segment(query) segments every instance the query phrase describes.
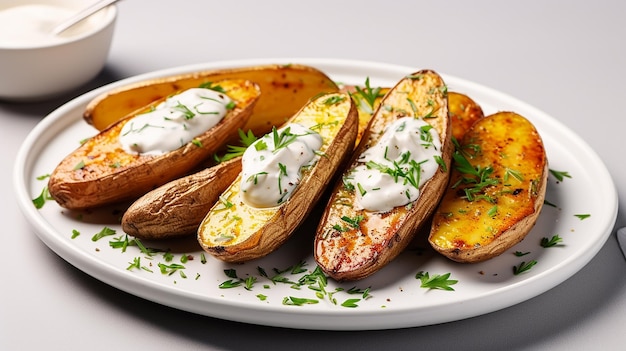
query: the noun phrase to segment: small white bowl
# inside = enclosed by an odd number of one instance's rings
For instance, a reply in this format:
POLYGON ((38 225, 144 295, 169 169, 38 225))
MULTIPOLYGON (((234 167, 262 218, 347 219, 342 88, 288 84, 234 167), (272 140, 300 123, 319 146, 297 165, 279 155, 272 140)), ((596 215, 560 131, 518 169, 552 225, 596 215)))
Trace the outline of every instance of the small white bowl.
POLYGON ((117 12, 116 7, 112 5, 102 10, 56 37, 52 35, 42 38, 34 27, 52 29, 55 23, 80 10, 87 5, 84 0, 3 0, 0 4, 0 100, 13 101, 35 101, 54 97, 77 88, 94 78, 102 69, 106 62, 112 41, 117 12), (23 18, 27 15, 40 18, 40 21, 24 22, 23 18), (30 32, 22 27, 26 24, 30 32))

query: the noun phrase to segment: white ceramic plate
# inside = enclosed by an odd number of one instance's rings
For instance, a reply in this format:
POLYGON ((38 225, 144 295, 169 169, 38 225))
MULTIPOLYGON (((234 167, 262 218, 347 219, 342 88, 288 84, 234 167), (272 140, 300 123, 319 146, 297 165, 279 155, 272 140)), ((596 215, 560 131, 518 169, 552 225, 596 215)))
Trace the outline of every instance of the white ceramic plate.
MULTIPOLYGON (((367 62, 307 59, 273 59, 223 62, 182 67, 130 78, 95 90, 67 103, 46 117, 27 137, 17 157, 14 180, 20 207, 42 241, 60 256, 79 269, 110 285, 143 298, 175 308, 213 317, 263 325, 310 329, 357 330, 411 327, 458 320, 498 310, 529 299, 554 287, 570 277, 590 261, 609 237, 617 215, 617 197, 613 182, 604 164, 585 142, 555 119, 516 99, 488 88, 461 79, 443 75, 450 90, 465 93, 481 104, 486 114, 501 110, 515 111, 533 122, 543 137, 551 169, 567 172, 572 176, 559 183, 550 175, 546 200, 557 206, 544 206, 536 226, 524 241, 502 255, 484 263, 464 265, 452 262, 423 246, 424 250, 409 250, 373 277, 354 283, 338 284, 330 280, 326 290, 345 289, 332 294, 336 304, 327 295, 320 300, 306 285, 296 289, 293 284, 275 283, 261 274, 259 267, 270 277, 275 275, 274 269, 282 270, 304 261, 309 274, 315 267, 312 257, 312 239, 314 223, 307 222, 286 245, 266 258, 243 265, 224 264, 207 255, 203 263, 202 252, 194 239, 177 242, 144 244, 154 248, 169 249, 173 257, 171 262, 161 253, 149 257, 133 245, 123 251, 110 246, 109 242, 124 236, 118 223, 121 213, 113 208, 92 212, 72 213, 49 201, 38 211, 30 201, 39 195, 47 182, 36 177, 50 173, 62 158, 78 146, 79 141, 97 132, 80 118, 85 105, 95 96, 109 89, 143 79, 205 69, 273 63, 301 63, 317 67, 339 82, 361 84, 370 76, 372 86, 392 86, 404 76, 420 69, 367 62), (415 275, 421 270, 433 275, 451 273, 450 279, 459 280, 452 291, 424 289, 415 275), (249 290, 242 286, 228 289, 220 288, 220 284, 229 280, 224 271, 233 268, 239 278, 257 278, 249 290), (541 238, 559 235, 564 241, 557 247, 541 248, 541 238), (304 298, 319 301, 314 304, 295 306, 282 303, 286 297, 304 298), (526 273, 513 275, 513 267, 535 259, 538 263, 526 273), (92 242, 92 237, 106 226, 116 230, 115 235, 92 242), (159 265, 183 264, 184 269, 164 274, 160 272, 159 265), (369 295, 347 293, 353 287, 362 290, 369 288, 369 295), (341 304, 348 299, 359 299, 356 307, 345 307, 341 304), (127 270, 137 257, 142 268, 127 270), (519 258, 514 251, 530 252, 519 258), (587 219, 578 218, 582 214, 591 214, 587 219), (192 257, 186 262, 181 262, 182 257, 192 257), (73 238, 73 230, 81 234, 73 238)), ((290 281, 297 281, 308 273, 284 274, 290 281)))

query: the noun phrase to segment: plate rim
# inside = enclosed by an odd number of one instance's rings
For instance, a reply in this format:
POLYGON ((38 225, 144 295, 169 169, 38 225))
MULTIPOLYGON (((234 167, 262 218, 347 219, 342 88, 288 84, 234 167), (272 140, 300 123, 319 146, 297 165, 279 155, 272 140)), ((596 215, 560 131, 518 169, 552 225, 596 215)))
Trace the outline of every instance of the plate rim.
MULTIPOLYGON (((344 316, 348 319, 362 319, 368 316, 378 316, 382 314, 405 315, 416 313, 416 309, 366 311, 362 310, 306 310, 307 322, 287 318, 283 321, 269 321, 267 315, 284 315, 285 311, 277 307, 264 305, 256 307, 226 300, 216 300, 209 310, 200 311, 194 303, 207 303, 198 296, 191 296, 171 287, 140 277, 120 274, 119 268, 103 266, 85 253, 44 234, 48 230, 43 218, 33 206, 28 191, 27 169, 33 166, 29 161, 34 155, 30 147, 46 129, 55 127, 55 123, 64 120, 67 124, 76 123, 74 119, 66 118, 69 111, 80 107, 96 96, 113 88, 147 79, 214 68, 249 66, 263 64, 280 64, 297 63, 319 68, 328 66, 377 69, 409 73, 418 70, 413 67, 369 61, 337 59, 293 58, 269 58, 263 59, 228 60, 193 64, 159 70, 133 76, 110 83, 81 95, 65 103, 50 113, 28 134, 18 151, 15 162, 13 180, 19 206, 26 218, 35 221, 30 223, 39 238, 58 255, 78 269, 111 286, 151 301, 190 312, 212 317, 262 325, 306 329, 329 329, 327 318, 344 316), (180 298, 171 302, 171 296, 180 298), (259 314, 251 313, 255 309, 259 314)), ((473 317, 505 308, 527 300, 555 287, 583 268, 599 251, 610 235, 617 217, 618 207, 617 189, 608 170, 596 152, 581 138, 562 123, 544 112, 510 95, 474 82, 440 73, 444 77, 485 92, 492 96, 521 106, 526 110, 534 111, 544 122, 548 122, 562 130, 596 161, 596 166, 609 183, 604 186, 613 190, 607 193, 613 212, 607 215, 606 227, 599 230, 602 235, 584 255, 573 258, 569 264, 550 268, 528 279, 522 280, 480 296, 474 299, 494 298, 490 309, 469 307, 456 318, 433 315, 428 323, 406 323, 407 318, 397 318, 397 322, 388 322, 383 325, 343 323, 330 329, 334 330, 368 330, 410 327, 434 324, 473 317), (533 288, 531 293, 512 301, 502 297, 504 289, 533 288), (553 280, 554 270, 561 272, 560 279, 553 280)), ((418 308, 420 313, 424 313, 424 308, 418 308)))

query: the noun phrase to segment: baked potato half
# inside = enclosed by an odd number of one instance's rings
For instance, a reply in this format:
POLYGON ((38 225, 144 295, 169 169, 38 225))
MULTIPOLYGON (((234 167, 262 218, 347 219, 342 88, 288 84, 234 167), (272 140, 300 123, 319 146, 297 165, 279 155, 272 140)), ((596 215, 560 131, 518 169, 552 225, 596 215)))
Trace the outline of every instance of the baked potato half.
POLYGON ((358 116, 353 100, 345 92, 318 95, 299 111, 279 130, 275 129, 248 147, 242 158, 242 172, 211 209, 198 228, 198 241, 204 250, 221 260, 229 262, 245 262, 267 255, 283 244, 310 213, 330 182, 335 172, 347 158, 354 147, 357 132, 358 116), (295 144, 305 137, 316 145, 308 149, 295 144), (290 163, 293 158, 303 162, 295 166, 290 163), (257 161, 265 168, 256 169, 257 161))
POLYGON ((436 251, 455 261, 472 263, 483 261, 499 255, 523 239, 534 225, 542 207, 545 195, 548 171, 548 164, 542 139, 532 123, 522 116, 512 112, 500 112, 481 119, 474 123, 463 138, 454 155, 454 163, 449 186, 434 216, 428 241, 436 251))
POLYGON ((381 100, 390 89, 386 87, 373 87, 370 85, 369 78, 367 78, 364 85, 344 85, 340 86, 340 91, 344 92, 348 92, 355 102, 357 108, 359 119, 358 128, 358 132, 356 140, 356 144, 358 145, 366 129, 373 114, 380 104, 381 100))
MULTIPOLYGON (((170 141, 178 144, 173 150, 158 154, 153 154, 134 149, 137 145, 135 140, 126 146, 134 150, 125 149, 121 141, 123 137, 133 136, 143 131, 166 131, 165 127, 156 127, 150 124, 165 121, 181 121, 181 130, 186 130, 188 125, 203 122, 205 116, 216 116, 213 112, 200 111, 194 114, 191 110, 198 107, 180 104, 178 94, 152 104, 137 113, 132 114, 117 122, 86 141, 60 162, 49 178, 48 187, 51 195, 61 206, 70 209, 86 209, 122 201, 133 200, 167 182, 185 175, 221 148, 232 135, 247 122, 254 106, 261 93, 259 88, 256 84, 246 80, 226 80, 217 82, 207 90, 226 100, 230 99, 228 106, 222 104, 224 115, 216 124, 187 142, 179 141, 178 137, 157 136, 147 140, 147 144, 156 141, 170 141), (138 122, 153 112, 161 113, 159 107, 162 103, 175 105, 167 108, 167 113, 179 113, 174 119, 164 115, 158 115, 150 122, 138 122)), ((207 98, 199 98, 204 101, 213 101, 207 98)))
POLYGON ((448 91, 448 102, 452 135, 457 140, 461 140, 468 129, 479 119, 484 117, 483 111, 480 105, 467 95, 458 92, 448 91))
MULTIPOLYGON (((201 222, 208 212, 218 199, 219 195, 233 182, 241 170, 241 158, 218 164, 194 174, 172 181, 146 194, 137 200, 127 209, 122 219, 122 227, 126 233, 139 238, 156 240, 195 234, 201 222)), ((355 102, 359 118, 357 138, 354 144, 358 143, 375 109, 384 95, 390 88, 370 87, 367 80, 365 86, 345 86, 340 88, 341 92, 348 92, 355 102)))
POLYGON ((212 70, 147 80, 120 87, 105 93, 93 99, 86 108, 83 115, 85 120, 99 130, 102 130, 123 117, 155 101, 168 96, 177 91, 199 86, 204 83, 227 79, 242 79, 252 81, 258 85, 262 93, 249 120, 243 129, 252 131, 257 135, 263 135, 270 131, 272 127, 281 125, 304 105, 311 98, 320 93, 338 91, 337 86, 327 75, 315 68, 309 66, 296 64, 283 65, 273 64, 237 68, 212 70))
POLYGON ((124 213, 121 224, 124 232, 135 237, 142 239, 156 240, 195 235, 203 218, 204 218, 209 210, 218 200, 223 191, 234 181, 241 171, 241 158, 239 157, 215 165, 198 172, 169 182, 151 191, 137 199, 124 213))
POLYGON ((448 181, 452 147, 446 87, 442 78, 434 71, 422 70, 406 77, 400 81, 386 94, 371 120, 354 154, 349 166, 335 185, 316 232, 314 248, 314 256, 317 263, 326 274, 338 281, 362 279, 376 272, 392 260, 409 244, 420 227, 432 214, 444 191, 448 181))

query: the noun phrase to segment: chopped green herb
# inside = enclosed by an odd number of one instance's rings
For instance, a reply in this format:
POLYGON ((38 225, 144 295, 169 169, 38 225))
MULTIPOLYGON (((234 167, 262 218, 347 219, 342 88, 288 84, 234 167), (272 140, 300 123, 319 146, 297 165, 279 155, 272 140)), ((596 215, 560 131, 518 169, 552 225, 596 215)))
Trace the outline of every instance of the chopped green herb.
POLYGON ((351 287, 347 292, 349 294, 361 294, 363 299, 366 299, 370 297, 370 292, 371 288, 369 287, 365 289, 359 289, 355 287, 351 287))
POLYGON ((170 252, 167 251, 163 253, 163 257, 166 262, 171 262, 175 256, 170 252))
POLYGON ((127 270, 131 270, 137 268, 135 269, 140 269, 141 267, 140 261, 140 257, 135 257, 133 261, 133 262, 128 263, 130 264, 127 268, 127 270))
POLYGON ((172 275, 174 273, 182 269, 185 269, 185 266, 178 264, 175 263, 167 265, 159 262, 158 267, 159 267, 162 274, 172 275))
POLYGON ((348 223, 351 227, 356 228, 358 229, 360 226, 360 222, 364 220, 364 216, 362 215, 358 215, 353 218, 348 217, 346 216, 342 216, 341 218, 344 222, 348 223))
POLYGON ((349 230, 347 229, 349 228, 345 227, 340 226, 342 225, 336 224, 332 226, 332 228, 340 232, 345 232, 349 230))
POLYGON ((557 245, 563 241, 563 240, 559 235, 555 235, 550 238, 545 237, 541 239, 540 245, 545 248, 552 247, 557 245))
POLYGON ((517 180, 521 182, 524 180, 522 173, 519 171, 508 168, 506 168, 504 178, 505 183, 509 178, 511 176, 517 180))
POLYGON ((381 87, 373 88, 371 87, 369 77, 367 77, 365 81, 365 87, 363 88, 356 86, 356 93, 352 95, 354 97, 359 96, 358 101, 363 101, 368 105, 360 104, 361 108, 365 111, 369 113, 373 113, 373 109, 375 105, 377 99, 383 96, 381 92, 381 87))
POLYGON ((570 174, 569 176, 569 173, 565 171, 559 171, 551 169, 549 169, 550 174, 552 174, 557 180, 561 182, 563 181, 565 177, 570 178, 572 178, 570 174))
POLYGON ((224 272, 227 277, 232 278, 237 278, 238 280, 238 277, 235 269, 225 269, 224 272))
MULTIPOLYGON (((258 275, 249 277, 242 279, 237 276, 237 272, 233 269, 225 269, 224 272, 229 279, 218 286, 222 289, 226 289, 242 287, 248 291, 252 291, 259 278, 264 278, 269 280, 274 284, 282 283, 289 284, 292 289, 299 290, 305 287, 314 292, 316 298, 307 298, 290 296, 283 299, 283 303, 287 305, 294 305, 315 304, 322 300, 326 299, 336 306, 338 303, 334 295, 345 290, 342 288, 337 288, 332 291, 328 291, 328 278, 318 265, 311 273, 306 269, 307 261, 300 261, 300 262, 285 269, 273 269, 275 275, 270 277, 262 267, 257 267, 258 275), (298 274, 303 274, 300 278, 295 281, 289 277, 298 274)), ((349 294, 361 294, 361 299, 349 299, 342 304, 343 307, 358 307, 357 302, 364 300, 370 297, 370 288, 364 289, 358 289, 355 287, 346 292, 349 294)), ((263 302, 267 297, 263 295, 257 295, 263 302)), ((263 289, 269 289, 271 285, 263 284, 263 289)))
POLYGON ((99 240, 104 237, 113 235, 117 234, 115 230, 108 227, 104 227, 102 230, 94 235, 91 240, 94 241, 94 242, 99 240))
POLYGON ((201 88, 213 90, 222 93, 226 93, 225 89, 222 86, 218 85, 214 85, 214 83, 212 82, 205 82, 199 85, 200 89, 201 88))
POLYGON ((85 167, 85 164, 83 160, 82 160, 77 164, 76 164, 74 168, 73 169, 73 170, 77 170, 81 169, 85 167))
POLYGON ((53 200, 49 192, 49 190, 47 186, 45 186, 42 190, 39 196, 34 199, 32 199, 33 205, 34 203, 35 208, 40 209, 44 206, 46 201, 49 200, 53 200))
POLYGON ((357 187, 359 191, 359 194, 364 197, 367 192, 360 183, 357 183, 357 187))
POLYGON ((342 307, 354 308, 358 307, 358 305, 357 303, 361 301, 361 299, 357 299, 353 298, 354 299, 348 299, 341 304, 342 307))
POLYGON ((441 156, 437 155, 435 155, 434 158, 436 162, 441 168, 441 169, 443 172, 447 172, 447 166, 445 162, 441 156))
POLYGON ((453 157, 455 164, 455 168, 464 175, 459 181, 455 183, 452 187, 455 188, 462 184, 467 185, 463 190, 465 194, 465 198, 469 201, 471 201, 483 199, 490 202, 495 202, 492 198, 483 194, 485 188, 499 184, 499 179, 490 177, 494 170, 491 166, 481 167, 483 166, 472 166, 471 164, 464 154, 464 153, 457 150, 453 153, 453 157))
POLYGON ((288 296, 290 297, 285 297, 283 300, 283 305, 302 306, 302 305, 311 304, 315 304, 319 303, 319 300, 315 299, 303 298, 294 297, 292 296, 288 296))
POLYGON ((195 113, 192 111, 185 105, 179 102, 172 108, 181 112, 182 112, 186 120, 189 120, 194 118, 195 117, 195 113))
POLYGON ((306 261, 300 261, 300 262, 293 266, 292 267, 290 270, 291 274, 298 274, 306 272, 307 270, 308 269, 304 268, 306 265, 306 261))
POLYGON ((248 290, 252 290, 252 288, 257 279, 257 278, 253 276, 250 276, 245 279, 245 289, 248 290))
POLYGON ((242 129, 238 129, 238 133, 240 140, 241 144, 240 146, 228 145, 227 146, 226 154, 221 157, 215 155, 215 160, 219 162, 224 162, 231 159, 242 156, 246 149, 254 143, 257 139, 257 138, 250 129, 246 134, 242 129))
POLYGON ((544 205, 546 205, 552 207, 557 208, 557 205, 553 203, 552 203, 549 201, 544 199, 544 205))
POLYGON ((419 80, 423 78, 425 76, 422 74, 414 74, 410 75, 407 75, 406 78, 414 80, 419 80))
POLYGON ((109 241, 109 246, 114 249, 121 249, 122 252, 126 252, 127 247, 133 245, 135 245, 134 241, 132 242, 128 239, 128 235, 124 235, 123 237, 115 238, 114 239, 109 241))
POLYGON ((139 248, 141 252, 149 256, 153 256, 158 250, 154 249, 149 249, 143 245, 143 244, 139 239, 135 238, 134 241, 134 242, 139 248))
POLYGON ((262 140, 260 140, 254 144, 255 150, 258 151, 267 150, 268 147, 266 142, 261 139, 262 140))
POLYGON ((274 147, 274 152, 278 151, 278 150, 287 146, 295 141, 299 135, 291 133, 291 128, 289 127, 285 128, 279 133, 275 126, 272 130, 272 135, 274 147))
POLYGON ((421 271, 416 274, 415 278, 421 281, 420 287, 430 289, 437 289, 449 291, 455 291, 451 286, 457 284, 458 280, 447 279, 450 277, 451 273, 447 273, 442 275, 436 275, 431 278, 428 272, 421 271))
POLYGON ((489 217, 495 217, 497 213, 498 207, 496 204, 489 209, 487 213, 489 217))
POLYGON ((263 267, 257 266, 257 270, 260 276, 267 278, 268 278, 268 276, 266 272, 263 267))
POLYGON ((407 99, 408 104, 409 102, 409 106, 410 106, 413 113, 413 117, 417 118, 419 115, 418 116, 418 111, 417 107, 412 99, 408 98, 407 99))
POLYGON ((50 174, 43 174, 45 175, 37 176, 36 179, 40 181, 41 180, 42 180, 46 179, 50 177, 50 174))
POLYGON ((583 220, 588 218, 592 215, 588 214, 575 214, 574 216, 580 219, 581 220, 583 220))
POLYGON ((332 105, 338 103, 339 103, 345 100, 345 98, 341 96, 337 95, 334 95, 330 97, 323 101, 323 104, 328 105, 332 105))
POLYGON ((226 289, 235 288, 241 285, 243 283, 239 280, 227 280, 219 285, 219 288, 222 289, 226 289))
POLYGON ((533 266, 537 264, 537 260, 532 260, 528 262, 522 262, 518 265, 513 267, 513 274, 516 275, 529 271, 533 266))

